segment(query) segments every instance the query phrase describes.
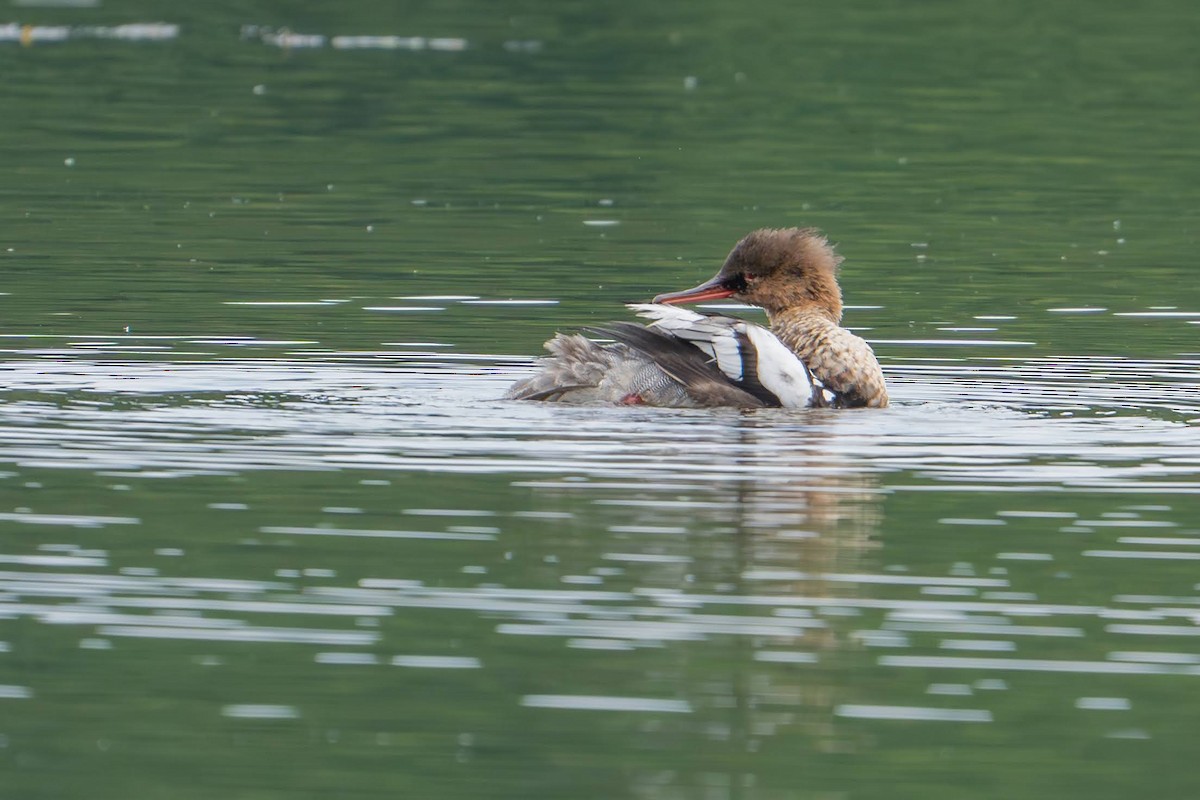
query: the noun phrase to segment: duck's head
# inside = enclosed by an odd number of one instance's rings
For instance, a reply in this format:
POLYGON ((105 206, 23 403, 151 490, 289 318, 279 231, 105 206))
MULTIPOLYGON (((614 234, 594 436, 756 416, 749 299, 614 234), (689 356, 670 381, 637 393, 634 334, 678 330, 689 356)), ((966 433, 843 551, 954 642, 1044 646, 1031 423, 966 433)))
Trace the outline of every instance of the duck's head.
POLYGON ((784 229, 759 229, 742 238, 729 254, 719 272, 707 282, 688 290, 661 294, 654 298, 654 303, 675 304, 725 298, 731 298, 762 307, 772 315, 792 308, 817 308, 827 313, 834 322, 840 321, 842 310, 841 292, 836 279, 837 266, 841 261, 827 240, 818 230, 810 228, 788 228, 784 229))

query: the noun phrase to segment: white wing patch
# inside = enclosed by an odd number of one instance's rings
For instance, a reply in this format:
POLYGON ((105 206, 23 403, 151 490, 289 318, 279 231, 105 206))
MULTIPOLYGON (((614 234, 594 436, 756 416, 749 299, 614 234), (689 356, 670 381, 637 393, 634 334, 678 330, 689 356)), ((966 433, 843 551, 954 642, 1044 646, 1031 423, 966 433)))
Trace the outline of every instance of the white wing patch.
POLYGON ((641 317, 652 320, 649 326, 698 347, 731 381, 741 381, 744 377, 744 363, 737 335, 740 321, 731 318, 710 316, 679 307, 660 304, 629 304, 630 308, 641 317))
POLYGON ((800 408, 812 405, 813 386, 807 366, 771 332, 759 326, 745 323, 745 333, 757 351, 757 374, 761 384, 779 398, 781 405, 788 408, 800 408))
POLYGON ((790 408, 808 407, 814 404, 814 386, 804 363, 772 333, 766 329, 743 320, 727 317, 706 315, 676 306, 641 303, 627 306, 639 316, 651 320, 649 326, 696 346, 733 382, 756 381, 778 398, 781 405, 790 408), (748 361, 755 366, 755 375, 745 375, 748 361), (753 349, 753 353, 742 352, 746 346, 753 349))

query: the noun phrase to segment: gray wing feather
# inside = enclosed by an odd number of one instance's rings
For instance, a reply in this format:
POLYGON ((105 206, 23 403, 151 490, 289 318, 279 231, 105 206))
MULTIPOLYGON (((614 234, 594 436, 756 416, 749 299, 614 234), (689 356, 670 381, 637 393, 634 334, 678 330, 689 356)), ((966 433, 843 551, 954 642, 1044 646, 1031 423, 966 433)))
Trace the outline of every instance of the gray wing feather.
POLYGON ((706 315, 678 307, 659 304, 631 304, 627 306, 640 316, 651 321, 648 327, 659 329, 675 338, 689 343, 704 352, 728 378, 734 381, 744 380, 744 327, 747 323, 732 318, 706 315))
POLYGON ((648 327, 661 330, 702 350, 730 380, 771 405, 798 407, 817 405, 825 398, 813 385, 812 376, 806 365, 773 334, 767 329, 739 319, 715 315, 708 315, 675 306, 659 304, 629 304, 630 308, 638 315, 651 321, 648 327))

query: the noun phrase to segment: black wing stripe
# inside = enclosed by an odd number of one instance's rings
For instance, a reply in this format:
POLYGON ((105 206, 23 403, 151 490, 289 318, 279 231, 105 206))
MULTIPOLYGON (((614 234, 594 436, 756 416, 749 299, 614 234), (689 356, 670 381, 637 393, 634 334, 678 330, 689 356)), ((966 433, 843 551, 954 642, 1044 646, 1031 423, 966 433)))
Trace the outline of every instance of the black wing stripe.
POLYGON ((782 405, 779 397, 764 386, 759 379, 758 370, 758 351, 744 331, 736 330, 735 335, 742 363, 742 380, 732 382, 737 385, 763 402, 767 406, 778 407, 782 405))
POLYGON ((771 402, 728 378, 702 350, 663 331, 628 322, 613 322, 602 326, 583 328, 587 332, 614 339, 643 355, 654 363, 670 377, 684 387, 725 386, 732 393, 744 392, 747 399, 763 404, 779 405, 777 399, 771 402))
POLYGON ((630 347, 649 358, 675 380, 686 386, 690 380, 700 379, 704 381, 718 380, 728 382, 716 367, 710 364, 706 355, 690 344, 681 341, 671 336, 634 323, 624 322, 612 322, 603 326, 583 328, 587 332, 611 338, 630 347))

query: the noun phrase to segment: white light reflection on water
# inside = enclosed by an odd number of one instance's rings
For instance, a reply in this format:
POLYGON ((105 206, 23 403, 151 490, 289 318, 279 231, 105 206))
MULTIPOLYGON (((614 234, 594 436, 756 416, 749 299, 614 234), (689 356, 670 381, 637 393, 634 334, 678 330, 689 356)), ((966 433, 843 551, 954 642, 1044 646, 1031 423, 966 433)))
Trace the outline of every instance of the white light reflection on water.
POLYGON ((0 521, 16 522, 35 525, 66 526, 80 528, 97 528, 109 525, 136 525, 140 523, 139 519, 132 517, 116 517, 96 515, 39 514, 26 511, 19 512, 0 512, 0 521))
POLYGON ((233 718, 248 719, 298 719, 301 715, 299 709, 288 705, 254 704, 238 704, 224 706, 221 712, 222 716, 233 718))
POLYGON ((889 655, 879 658, 879 664, 883 666, 914 668, 985 670, 997 672, 1014 671, 1084 674, 1158 675, 1200 676, 1200 667, 1144 663, 1042 659, 889 655))
POLYGON ((1130 491, 1194 492, 1200 489, 1200 432, 1185 417, 1199 415, 1196 362, 1084 359, 1049 361, 982 360, 967 366, 944 362, 891 367, 896 405, 884 414, 800 414, 562 408, 497 401, 514 372, 499 366, 454 366, 446 354, 409 353, 348 357, 341 361, 247 359, 210 362, 127 362, 29 359, 8 363, 8 391, 20 397, 0 407, 0 459, 23 466, 85 468, 119 474, 194 475, 265 469, 320 470, 428 470, 465 473, 547 473, 675 484, 741 475, 777 479, 812 475, 901 473, 901 480, 852 491, 973 491, 983 487, 1051 492, 1130 491))
POLYGON ((482 667, 481 661, 474 657, 446 656, 414 655, 397 655, 390 660, 391 665, 400 667, 432 669, 477 669, 482 667))
MULTIPOLYGON (((20 507, 0 510, 0 523, 79 537, 109 536, 98 549, 28 552, 5 546, 11 571, 0 572, 0 619, 26 618, 61 631, 77 628, 85 655, 119 656, 124 648, 171 641, 227 652, 248 648, 285 650, 324 676, 371 673, 462 682, 482 674, 494 685, 506 650, 569 653, 617 671, 636 658, 728 645, 755 672, 744 702, 764 731, 782 708, 856 726, 875 722, 994 723, 1022 673, 1187 681, 1200 675, 1200 663, 1182 645, 1197 636, 1197 599, 1178 588, 1123 586, 1111 596, 1072 597, 1069 571, 1124 558, 1166 567, 1196 557, 1194 532, 1159 495, 1200 493, 1195 361, 1133 362, 1118 359, 930 361, 890 367, 896 406, 882 413, 679 411, 514 404, 497 400, 518 370, 500 360, 447 355, 425 344, 419 352, 317 353, 282 359, 130 361, 50 348, 10 364, 7 404, 0 405, 0 459, 19 481, 24 470, 78 470, 121 477, 122 485, 257 472, 364 474, 352 494, 314 495, 312 514, 299 518, 261 498, 204 498, 198 508, 247 524, 253 547, 343 555, 360 547, 381 548, 368 564, 272 563, 266 581, 174 576, 205 543, 144 549, 176 555, 151 569, 113 547, 113 537, 158 526, 127 491, 104 514, 67 513, 29 487, 20 507), (439 496, 412 496, 409 478, 482 475, 534 502, 492 507, 466 493, 450 508, 439 496), (937 568, 888 563, 886 546, 923 540, 973 543, 975 557, 956 552, 937 568), (883 504, 916 502, 922 493, 939 499, 936 511, 905 527, 883 517, 883 504), (886 672, 906 687, 886 692, 835 677, 846 662, 886 672), (506 571, 506 553, 530 558, 532 550, 545 580, 529 586, 506 571), (552 534, 590 521, 595 548, 565 547, 552 534), (434 553, 447 565, 436 582, 422 572, 414 553, 434 553), (985 490, 992 504, 957 505, 947 498, 985 490), (390 622, 401 622, 426 640, 397 639, 390 622), (486 635, 445 637, 467 620, 486 635), (1121 494, 1155 494, 1154 502, 1124 502, 1121 494)), ((543 710, 705 715, 733 702, 733 691, 681 683, 677 694, 598 681, 588 670, 543 670, 533 687, 507 690, 505 703, 543 710)), ((299 715, 301 705, 225 707, 224 716, 269 719, 299 715)), ((1135 689, 1079 686, 1071 697, 1135 697, 1135 689)), ((1101 710, 1088 700, 1073 713, 1101 710)))
POLYGON ((266 526, 260 529, 263 533, 292 535, 354 537, 368 538, 419 539, 474 541, 487 541, 494 540, 495 536, 489 533, 448 531, 444 532, 403 530, 373 530, 286 526, 266 526))
POLYGON ((923 707, 846 704, 835 707, 834 714, 840 717, 858 719, 959 722, 992 722, 992 715, 990 711, 974 709, 954 709, 923 707))
POLYGON ((1076 700, 1076 708, 1088 710, 1115 711, 1121 711, 1130 710, 1132 706, 1128 698, 1116 697, 1081 697, 1076 700))
POLYGON ((571 695, 527 695, 521 699, 521 705, 529 707, 580 710, 642 712, 677 713, 692 713, 692 706, 687 701, 634 697, 571 695))

